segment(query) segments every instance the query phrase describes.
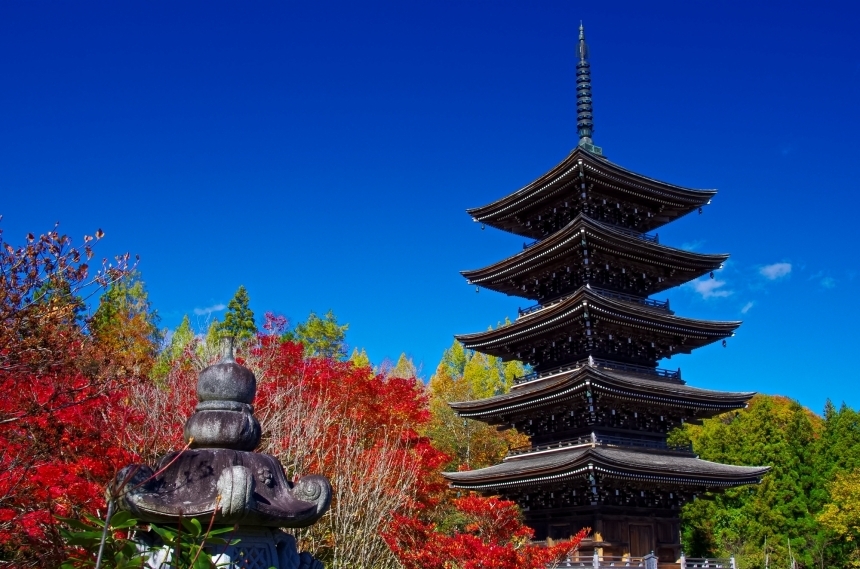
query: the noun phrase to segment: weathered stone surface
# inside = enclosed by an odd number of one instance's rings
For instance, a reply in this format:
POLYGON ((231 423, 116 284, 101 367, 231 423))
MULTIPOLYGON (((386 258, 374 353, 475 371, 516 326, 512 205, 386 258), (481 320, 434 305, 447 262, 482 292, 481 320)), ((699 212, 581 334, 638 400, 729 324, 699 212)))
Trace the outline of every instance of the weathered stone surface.
POLYGON ((251 451, 255 449, 260 442, 261 434, 261 428, 255 417, 249 412, 218 409, 211 409, 197 410, 185 424, 184 433, 185 440, 192 440, 191 448, 222 448, 251 451))
POLYGON ((180 517, 199 517, 208 523, 216 507, 216 500, 221 497, 218 511, 215 515, 215 523, 251 525, 274 527, 306 527, 319 519, 329 507, 331 499, 331 488, 327 478, 319 476, 304 476, 294 484, 286 479, 282 466, 274 457, 264 454, 226 449, 193 449, 166 455, 158 466, 156 472, 171 464, 156 476, 148 466, 132 465, 122 470, 117 478, 118 482, 135 472, 133 478, 125 485, 126 491, 117 503, 119 507, 130 511, 140 520, 157 522, 174 521, 180 517))
POLYGON ((208 367, 199 374, 197 390, 199 401, 225 400, 251 404, 256 394, 256 379, 251 371, 238 363, 230 357, 224 359, 213 365, 208 367))

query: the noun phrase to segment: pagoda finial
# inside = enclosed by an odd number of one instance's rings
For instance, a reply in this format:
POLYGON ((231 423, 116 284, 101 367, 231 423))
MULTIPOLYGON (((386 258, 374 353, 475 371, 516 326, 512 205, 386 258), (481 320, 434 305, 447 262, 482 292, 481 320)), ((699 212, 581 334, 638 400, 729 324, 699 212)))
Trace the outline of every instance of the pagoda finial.
POLYGON ((577 91, 577 127, 579 138, 579 145, 596 154, 602 154, 602 150, 598 147, 594 146, 592 141, 593 125, 590 68, 588 60, 589 53, 585 38, 584 26, 581 21, 579 29, 579 39, 576 50, 578 58, 576 75, 577 91))

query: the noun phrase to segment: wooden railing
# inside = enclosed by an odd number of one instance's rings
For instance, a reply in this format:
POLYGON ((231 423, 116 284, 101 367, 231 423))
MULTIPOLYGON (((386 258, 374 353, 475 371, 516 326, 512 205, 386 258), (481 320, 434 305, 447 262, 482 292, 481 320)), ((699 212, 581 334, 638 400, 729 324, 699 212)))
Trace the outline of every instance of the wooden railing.
POLYGON ((574 371, 586 366, 596 367, 610 370, 625 371, 634 373, 661 377, 681 382, 681 369, 674 370, 621 363, 597 358, 589 357, 576 362, 541 372, 533 372, 526 375, 514 378, 513 383, 517 385, 569 371, 574 371))
POLYGON ((640 239, 658 244, 659 244, 659 232, 652 235, 645 233, 638 232, 634 230, 615 225, 611 225, 612 229, 616 231, 621 232, 640 239))
POLYGON ((643 557, 621 556, 604 556, 597 553, 587 556, 581 556, 577 553, 560 562, 546 565, 547 569, 554 569, 572 567, 588 567, 594 569, 603 569, 613 567, 641 567, 647 569, 667 569, 671 568, 684 569, 697 569, 701 568, 716 569, 738 569, 734 557, 726 558, 686 558, 682 552, 680 560, 673 563, 658 562, 657 558, 653 553, 643 557))
POLYGON ((586 567, 594 569, 603 569, 613 567, 639 567, 647 569, 657 569, 657 559, 653 554, 642 557, 624 556, 616 556, 600 555, 596 553, 592 555, 586 556, 573 555, 563 561, 555 563, 550 563, 546 565, 546 569, 558 569, 572 567, 586 567))
POLYGON ((669 300, 662 301, 634 295, 618 292, 596 287, 588 287, 593 291, 604 297, 611 298, 633 303, 637 303, 642 305, 667 311, 669 311, 669 300))
MULTIPOLYGON (((669 300, 662 301, 596 287, 589 286, 588 288, 601 296, 638 304, 668 312, 671 312, 669 306, 669 300)), ((570 297, 572 295, 566 295, 561 297, 527 307, 526 309, 518 308, 518 318, 555 305, 570 297)))
POLYGON ((692 453, 692 445, 670 445, 664 441, 636 439, 622 437, 601 435, 592 432, 592 434, 541 445, 514 448, 509 451, 508 457, 542 451, 564 448, 569 448, 594 444, 600 445, 619 446, 639 448, 651 448, 681 452, 692 453))

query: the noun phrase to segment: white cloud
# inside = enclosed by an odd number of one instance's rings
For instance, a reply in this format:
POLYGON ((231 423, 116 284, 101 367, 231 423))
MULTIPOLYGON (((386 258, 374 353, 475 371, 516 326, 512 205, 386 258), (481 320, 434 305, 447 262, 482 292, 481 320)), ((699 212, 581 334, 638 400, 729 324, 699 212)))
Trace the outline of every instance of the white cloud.
POLYGON ((195 308, 193 311, 195 315, 202 316, 207 316, 213 313, 222 311, 226 309, 226 304, 219 303, 212 306, 204 308, 195 308))
POLYGON ((688 251, 697 251, 706 243, 702 240, 697 240, 690 242, 686 242, 682 244, 681 248, 688 251))
POLYGON ((752 301, 748 301, 741 309, 741 313, 744 314, 748 313, 750 309, 756 304, 752 301))
POLYGON ((789 263, 781 262, 764 266, 759 269, 759 273, 766 278, 770 280, 775 280, 790 274, 793 266, 789 263))
POLYGON ((721 288, 727 285, 725 281, 715 279, 711 279, 706 277, 707 278, 692 281, 686 285, 691 287, 705 299, 714 298, 722 298, 730 296, 734 292, 721 288))
POLYGON ((809 277, 808 281, 817 281, 823 288, 827 289, 831 289, 836 287, 837 283, 836 279, 828 275, 823 271, 818 271, 809 277))

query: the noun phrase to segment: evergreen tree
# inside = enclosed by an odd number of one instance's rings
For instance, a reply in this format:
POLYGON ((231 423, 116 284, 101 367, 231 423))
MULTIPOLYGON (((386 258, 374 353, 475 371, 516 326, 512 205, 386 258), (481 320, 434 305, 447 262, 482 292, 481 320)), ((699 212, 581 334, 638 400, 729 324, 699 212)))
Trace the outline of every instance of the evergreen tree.
POLYGON ((767 539, 770 560, 773 566, 788 566, 788 543, 790 539, 792 554, 803 566, 813 565, 815 549, 821 545, 820 529, 815 521, 813 493, 818 483, 818 474, 814 462, 817 441, 823 426, 819 417, 789 398, 761 396, 754 397, 746 410, 727 413, 707 421, 701 426, 686 425, 685 430, 700 458, 722 463, 742 465, 768 465, 772 468, 760 485, 732 488, 703 500, 697 500, 685 506, 682 513, 684 546, 689 555, 696 556, 734 554, 740 558, 742 566, 764 566, 764 546, 767 539))
POLYGON ((322 319, 312 311, 306 322, 297 324, 293 330, 285 335, 285 339, 300 342, 305 347, 305 355, 343 360, 346 356, 345 336, 349 324, 339 325, 333 311, 329 310, 322 319))
POLYGON ((255 337, 257 333, 257 327, 254 318, 254 314, 249 305, 249 296, 247 291, 243 285, 240 285, 234 296, 228 304, 227 310, 224 316, 224 320, 216 325, 217 338, 233 337, 238 341, 246 341, 255 337))

